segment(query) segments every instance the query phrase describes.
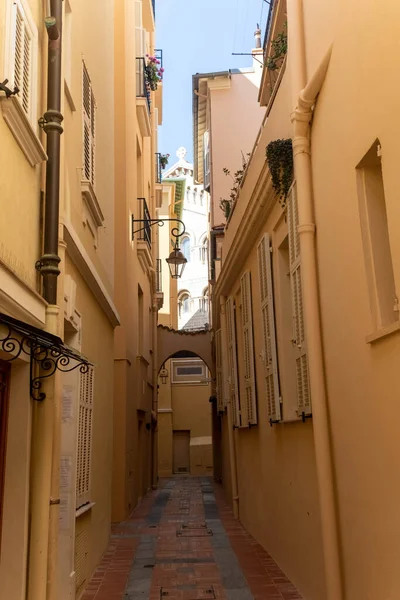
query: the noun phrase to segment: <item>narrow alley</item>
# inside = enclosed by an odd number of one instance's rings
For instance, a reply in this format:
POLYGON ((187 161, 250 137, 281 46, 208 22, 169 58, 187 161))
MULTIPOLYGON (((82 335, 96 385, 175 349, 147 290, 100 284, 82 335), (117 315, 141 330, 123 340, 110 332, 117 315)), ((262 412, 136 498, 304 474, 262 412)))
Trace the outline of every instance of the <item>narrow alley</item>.
POLYGON ((269 555, 252 537, 234 517, 224 499, 222 489, 207 477, 197 478, 178 477, 161 481, 160 489, 147 496, 139 505, 130 519, 113 526, 111 541, 105 555, 87 587, 82 600, 209 600, 215 598, 229 600, 301 600, 302 597, 269 555))

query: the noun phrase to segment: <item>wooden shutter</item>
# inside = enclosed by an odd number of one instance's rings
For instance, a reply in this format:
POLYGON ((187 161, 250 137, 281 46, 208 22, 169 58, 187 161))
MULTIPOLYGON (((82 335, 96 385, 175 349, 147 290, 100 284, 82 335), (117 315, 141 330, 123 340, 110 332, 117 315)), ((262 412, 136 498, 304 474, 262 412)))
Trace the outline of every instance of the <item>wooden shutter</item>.
POLYGON ((19 90, 18 98, 24 111, 31 120, 34 108, 34 99, 33 95, 35 72, 35 57, 34 53, 37 52, 36 44, 37 36, 37 31, 33 31, 27 16, 20 0, 14 0, 12 10, 12 59, 13 63, 12 82, 19 90))
POLYGON ((256 389, 255 372, 254 349, 253 329, 252 308, 251 285, 251 279, 250 272, 245 272, 241 279, 241 293, 242 315, 242 327, 244 355, 244 373, 246 404, 247 418, 248 424, 253 425, 257 424, 257 412, 256 389))
POLYGON ((235 323, 235 310, 233 301, 230 297, 226 303, 226 317, 227 329, 228 351, 228 362, 229 372, 228 376, 229 394, 229 399, 231 404, 233 425, 237 427, 241 426, 238 379, 237 358, 236 330, 235 323))
POLYGON ((298 211, 296 191, 296 187, 294 183, 288 199, 287 208, 288 226, 290 269, 293 323, 293 343, 296 349, 296 376, 297 382, 298 416, 311 414, 311 403, 309 379, 307 349, 305 333, 301 268, 300 243, 298 229, 298 211))
POLYGON ((217 408, 220 413, 224 410, 224 389, 223 380, 222 357, 222 342, 221 329, 217 330, 215 335, 216 355, 216 377, 217 399, 217 408))
POLYGON ((96 105, 91 82, 87 68, 83 62, 83 148, 83 168, 84 176, 94 187, 95 183, 95 160, 96 114, 96 105))
POLYGON ((93 406, 93 391, 94 369, 90 367, 88 372, 80 375, 79 409, 78 432, 77 465, 77 479, 76 486, 77 490, 76 509, 90 501, 91 483, 91 466, 92 444, 93 406))
POLYGON ((267 402, 268 419, 273 422, 279 421, 281 418, 280 395, 278 373, 277 350, 275 326, 275 320, 272 276, 270 242, 270 238, 269 234, 265 234, 257 247, 259 276, 261 307, 263 342, 261 355, 264 368, 264 374, 265 390, 267 402))

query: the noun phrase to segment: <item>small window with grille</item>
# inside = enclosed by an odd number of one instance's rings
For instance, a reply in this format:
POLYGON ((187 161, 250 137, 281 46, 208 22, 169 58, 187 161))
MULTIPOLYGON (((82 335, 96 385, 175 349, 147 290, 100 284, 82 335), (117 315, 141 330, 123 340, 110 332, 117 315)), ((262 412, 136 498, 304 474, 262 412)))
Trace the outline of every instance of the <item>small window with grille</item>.
POLYGON ((172 361, 172 384, 199 384, 203 385, 208 383, 207 379, 208 375, 207 376, 208 371, 204 362, 199 359, 181 359, 172 361))
POLYGON ((83 87, 83 172, 84 178, 92 184, 93 188, 95 187, 95 161, 96 139, 96 104, 91 81, 87 68, 83 61, 83 79, 82 83, 83 87))
POLYGON ((28 119, 36 128, 37 124, 36 93, 37 80, 38 31, 30 11, 29 3, 24 0, 8 0, 8 19, 5 72, 8 81, 7 85, 11 89, 18 88, 17 97, 28 119))

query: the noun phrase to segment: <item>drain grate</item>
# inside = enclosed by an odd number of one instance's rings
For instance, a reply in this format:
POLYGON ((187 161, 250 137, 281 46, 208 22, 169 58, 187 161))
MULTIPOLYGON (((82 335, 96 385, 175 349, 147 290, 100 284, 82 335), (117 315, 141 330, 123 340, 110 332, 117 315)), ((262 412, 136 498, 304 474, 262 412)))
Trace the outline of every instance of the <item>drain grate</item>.
POLYGON ((176 532, 176 536, 179 537, 206 537, 214 535, 211 529, 203 528, 187 528, 185 529, 178 529, 176 532))
POLYGON ((184 529, 205 529, 207 528, 207 524, 205 522, 201 522, 191 521, 189 522, 183 522, 181 528, 184 529))
POLYGON ((215 600, 216 598, 214 587, 212 585, 210 586, 204 587, 196 589, 182 589, 186 586, 181 586, 177 588, 164 588, 164 587, 160 589, 160 600, 168 600, 169 598, 172 600, 179 598, 182 600, 215 600))

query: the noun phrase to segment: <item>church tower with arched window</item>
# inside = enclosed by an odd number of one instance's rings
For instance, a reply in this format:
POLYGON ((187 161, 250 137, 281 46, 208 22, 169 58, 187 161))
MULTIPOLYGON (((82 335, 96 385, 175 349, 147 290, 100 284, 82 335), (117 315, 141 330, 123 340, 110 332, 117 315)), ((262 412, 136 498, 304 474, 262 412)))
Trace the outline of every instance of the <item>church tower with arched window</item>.
POLYGON ((195 330, 203 329, 209 325, 208 282, 208 228, 209 194, 204 189, 203 185, 196 184, 193 177, 193 165, 186 160, 186 150, 183 146, 176 151, 178 161, 163 173, 162 182, 184 181, 184 192, 182 202, 181 218, 185 225, 186 232, 180 241, 181 249, 188 261, 182 276, 178 281, 178 329, 195 330))

